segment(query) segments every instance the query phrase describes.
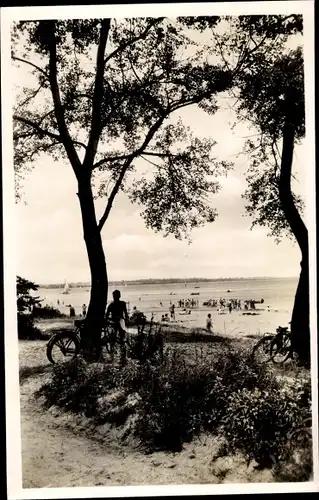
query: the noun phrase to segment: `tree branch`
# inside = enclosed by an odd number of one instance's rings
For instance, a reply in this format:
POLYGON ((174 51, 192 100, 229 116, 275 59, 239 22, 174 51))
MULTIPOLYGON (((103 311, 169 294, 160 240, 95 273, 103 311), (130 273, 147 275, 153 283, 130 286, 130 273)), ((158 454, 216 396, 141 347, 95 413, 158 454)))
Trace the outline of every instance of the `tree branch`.
POLYGON ((153 27, 160 22, 164 18, 155 18, 154 20, 150 21, 150 22, 146 29, 139 35, 135 37, 129 41, 123 44, 122 44, 105 58, 104 63, 106 64, 111 58, 115 57, 118 53, 123 51, 127 48, 132 45, 136 42, 145 38, 151 29, 153 27))
POLYGON ((144 155, 160 157, 173 157, 176 155, 171 154, 156 152, 150 152, 144 151, 140 152, 140 147, 139 149, 132 153, 124 155, 112 156, 106 157, 100 160, 94 164, 93 169, 95 169, 99 167, 104 163, 115 161, 118 161, 125 160, 134 155, 135 158, 140 155, 144 155))
POLYGON ((104 212, 100 220, 98 225, 99 231, 101 231, 108 217, 111 210, 114 199, 119 190, 125 174, 134 159, 142 153, 144 149, 149 143, 157 131, 161 126, 165 118, 166 117, 162 117, 155 122, 149 130, 140 148, 133 153, 129 155, 122 168, 119 176, 114 186, 110 195, 104 212))
POLYGON ((100 39, 97 53, 96 72, 93 95, 91 127, 87 150, 85 156, 83 163, 86 166, 91 170, 91 165, 93 164, 96 153, 101 131, 101 103, 103 95, 104 79, 103 80, 105 67, 104 54, 110 28, 111 19, 104 19, 101 24, 100 35, 100 39))
POLYGON ((39 92, 43 87, 43 82, 42 82, 37 89, 31 92, 32 93, 23 100, 25 101, 21 101, 23 102, 19 104, 19 107, 22 107, 26 105, 26 104, 37 96, 39 92))
MULTIPOLYGON (((44 129, 38 124, 26 118, 14 114, 13 119, 25 124, 31 127, 40 134, 44 135, 57 140, 58 142, 63 143, 63 141, 61 135, 59 135, 44 129)), ((84 148, 86 148, 85 144, 79 141, 77 141, 73 140, 70 136, 70 138, 73 144, 78 145, 84 148)))
POLYGON ((131 163, 133 159, 134 158, 130 159, 127 159, 122 168, 120 172, 120 174, 114 186, 108 199, 106 207, 104 212, 99 222, 98 227, 99 231, 101 231, 108 217, 112 207, 114 199, 119 190, 126 172, 131 163))
POLYGON ((31 66, 36 69, 40 72, 49 80, 49 75, 46 73, 47 72, 35 64, 30 61, 20 58, 16 56, 12 55, 12 59, 18 61, 19 61, 31 66))
POLYGON ((62 141, 61 136, 59 135, 44 129, 41 127, 36 123, 26 118, 13 114, 13 119, 25 124, 31 127, 40 134, 41 134, 60 141, 61 143, 62 141))
POLYGON ((158 168, 162 167, 161 166, 154 162, 153 162, 147 158, 146 159, 142 153, 141 158, 142 158, 149 163, 154 166, 158 168))
POLYGON ((74 144, 66 124, 57 77, 57 51, 55 35, 55 21, 50 21, 48 24, 48 31, 47 31, 49 50, 49 74, 50 84, 54 105, 55 114, 61 139, 60 139, 64 146, 68 157, 77 178, 78 178, 82 166, 79 158, 74 146, 74 144))

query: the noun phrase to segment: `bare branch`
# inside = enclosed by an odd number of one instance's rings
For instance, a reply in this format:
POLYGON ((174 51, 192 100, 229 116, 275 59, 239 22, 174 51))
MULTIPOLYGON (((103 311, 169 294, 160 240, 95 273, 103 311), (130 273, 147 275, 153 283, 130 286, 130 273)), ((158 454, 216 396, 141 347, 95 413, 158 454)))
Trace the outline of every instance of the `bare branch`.
POLYGON ((144 155, 141 155, 141 159, 142 158, 149 163, 157 168, 160 168, 161 166, 154 162, 153 162, 147 158, 144 157, 144 155))
POLYGON ((49 76, 46 72, 45 70, 44 70, 40 67, 30 61, 20 58, 16 56, 12 55, 12 59, 18 61, 19 61, 31 66, 36 69, 40 72, 49 80, 49 76))

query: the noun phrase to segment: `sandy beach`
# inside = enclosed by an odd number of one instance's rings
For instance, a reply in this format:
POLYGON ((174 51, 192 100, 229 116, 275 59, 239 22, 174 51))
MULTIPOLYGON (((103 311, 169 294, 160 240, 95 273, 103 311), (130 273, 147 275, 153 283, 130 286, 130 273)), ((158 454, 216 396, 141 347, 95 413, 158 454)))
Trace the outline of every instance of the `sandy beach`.
MULTIPOLYGON (((114 287, 119 289, 131 313, 134 306, 145 314, 149 320, 153 315, 154 321, 161 322, 162 316, 167 314, 171 323, 192 328, 205 328, 207 315, 211 313, 214 333, 231 336, 241 336, 275 331, 278 326, 289 326, 297 281, 296 279, 280 279, 267 278, 263 279, 231 280, 217 280, 209 282, 184 283, 150 284, 138 285, 134 284, 120 285, 110 284, 109 298, 114 287), (218 307, 210 307, 203 304, 209 300, 218 300, 225 299, 226 306, 221 312, 218 307), (232 299, 241 299, 241 310, 232 309, 231 314, 227 307, 227 302, 232 299), (179 300, 196 301, 196 306, 186 308, 190 314, 185 314, 184 307, 179 307, 179 300), (256 300, 255 310, 244 310, 244 300, 256 300), (171 320, 170 309, 171 304, 175 304, 175 319, 171 320)), ((90 288, 70 288, 68 295, 62 294, 63 288, 40 288, 37 294, 43 299, 43 303, 57 308, 64 314, 69 315, 69 304, 74 307, 76 315, 80 318, 83 303, 88 304, 90 296, 90 288)))

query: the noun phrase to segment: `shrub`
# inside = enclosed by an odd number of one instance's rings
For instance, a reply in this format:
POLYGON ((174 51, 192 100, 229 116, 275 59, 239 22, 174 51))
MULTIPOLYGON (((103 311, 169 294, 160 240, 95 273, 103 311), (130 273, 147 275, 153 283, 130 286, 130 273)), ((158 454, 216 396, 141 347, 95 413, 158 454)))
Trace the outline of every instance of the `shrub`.
POLYGON ((208 367, 202 364, 190 365, 184 356, 176 355, 170 356, 166 354, 164 362, 156 367, 148 364, 146 371, 145 382, 140 389, 141 402, 140 409, 140 418, 135 432, 141 443, 149 449, 168 449, 174 451, 180 451, 183 441, 190 441, 194 435, 200 433, 205 407, 205 398, 212 378, 208 367))
POLYGON ((227 441, 228 451, 233 452, 238 451, 245 455, 248 460, 254 459, 261 465, 270 465, 283 458, 288 434, 291 430, 300 425, 304 418, 310 416, 310 406, 300 404, 300 388, 261 390, 256 388, 250 391, 245 388, 229 396, 227 411, 222 419, 222 431, 227 441))
POLYGON ((45 397, 45 403, 47 407, 54 405, 62 408, 67 411, 71 411, 75 413, 83 413, 87 416, 91 416, 95 415, 98 405, 98 398, 106 392, 115 386, 115 375, 111 365, 90 365, 89 368, 81 358, 77 358, 67 363, 57 364, 53 366, 53 373, 51 381, 42 386, 36 395, 45 397))
POLYGON ((53 307, 49 306, 46 306, 42 307, 34 307, 33 312, 33 314, 34 318, 39 319, 48 319, 61 317, 65 317, 66 315, 62 313, 57 309, 53 307))
POLYGON ((149 451, 158 450, 180 451, 183 444, 205 429, 223 437, 225 453, 242 452, 249 461, 253 458, 262 464, 269 464, 271 459, 278 460, 284 458, 288 431, 296 427, 310 413, 310 382, 301 382, 290 387, 281 388, 275 377, 268 372, 266 367, 253 360, 248 351, 231 349, 217 355, 214 361, 207 362, 206 350, 201 350, 201 356, 191 356, 189 352, 184 354, 177 350, 166 349, 160 359, 129 359, 124 367, 107 364, 86 364, 80 359, 60 365, 55 364, 51 381, 42 387, 38 394, 44 396, 47 405, 56 405, 68 411, 81 412, 93 418, 96 425, 107 423, 123 426, 130 416, 134 414, 134 426, 128 425, 129 432, 137 438, 141 446, 149 451))
POLYGON ((36 340, 43 339, 46 337, 42 333, 40 329, 39 329, 34 325, 34 321, 32 315, 28 314, 18 313, 17 317, 18 325, 18 338, 21 340, 36 340))
POLYGON ((150 332, 146 334, 142 331, 133 338, 128 354, 128 357, 139 361, 142 363, 148 360, 152 360, 152 362, 161 361, 163 354, 163 350, 164 344, 163 337, 158 331, 153 334, 150 332))

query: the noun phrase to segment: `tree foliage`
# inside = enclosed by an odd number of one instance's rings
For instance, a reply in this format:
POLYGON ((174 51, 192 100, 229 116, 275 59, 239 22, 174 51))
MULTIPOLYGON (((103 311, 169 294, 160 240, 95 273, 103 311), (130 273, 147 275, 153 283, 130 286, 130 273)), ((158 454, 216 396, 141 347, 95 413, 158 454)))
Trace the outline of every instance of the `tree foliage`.
POLYGON ((31 70, 30 83, 20 91, 14 111, 14 146, 16 179, 32 166, 39 155, 48 154, 57 160, 69 159, 78 179, 85 172, 94 182, 96 196, 106 197, 106 208, 99 221, 100 231, 109 214, 115 197, 120 189, 126 189, 130 178, 129 196, 144 206, 143 215, 148 226, 179 237, 193 227, 214 219, 216 215, 206 194, 218 192, 219 185, 212 175, 223 175, 231 165, 212 157, 214 140, 194 138, 181 124, 175 128, 169 122, 170 116, 185 106, 200 104, 209 113, 217 112, 216 94, 229 88, 232 83, 232 72, 216 64, 209 64, 192 39, 186 35, 182 23, 162 18, 139 18, 118 20, 107 19, 21 22, 14 26, 12 57, 15 65, 27 64, 31 70), (138 173, 137 160, 148 172, 147 177, 154 176, 150 181, 138 173), (67 147, 63 136, 67 132, 67 147))
MULTIPOLYGON (((247 120, 258 133, 254 137, 247 140, 245 150, 249 157, 250 162, 247 174, 248 187, 243 196, 247 203, 246 208, 247 212, 253 219, 252 226, 258 225, 268 227, 269 233, 278 243, 283 235, 293 237, 290 226, 286 218, 279 194, 280 167, 282 140, 284 127, 287 116, 287 102, 289 102, 289 115, 294 127, 296 144, 305 136, 304 74, 302 49, 298 46, 294 49, 289 48, 287 41, 292 34, 302 33, 302 20, 301 16, 272 17, 259 16, 255 19, 243 18, 239 22, 244 34, 252 38, 258 48, 251 58, 250 63, 238 76, 236 84, 237 114, 239 120, 247 120), (265 37, 273 43, 271 49, 264 50, 261 42, 265 37)), ((293 194, 293 199, 296 207, 302 212, 303 202, 299 195, 293 194)))
POLYGON ((38 296, 34 296, 29 292, 38 290, 38 285, 30 281, 19 276, 18 275, 16 280, 17 298, 17 307, 18 313, 22 313, 29 312, 33 306, 38 306, 41 304, 41 300, 38 296))

